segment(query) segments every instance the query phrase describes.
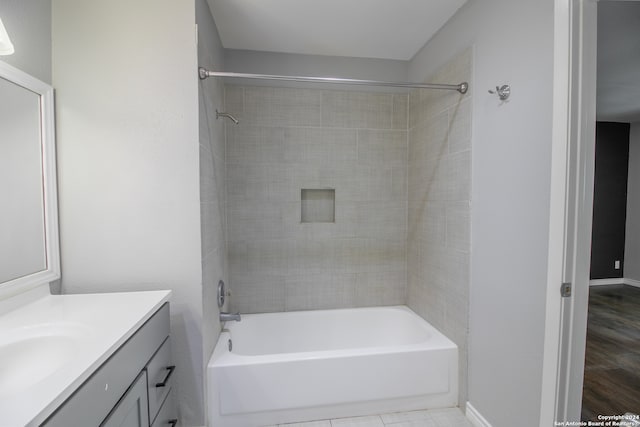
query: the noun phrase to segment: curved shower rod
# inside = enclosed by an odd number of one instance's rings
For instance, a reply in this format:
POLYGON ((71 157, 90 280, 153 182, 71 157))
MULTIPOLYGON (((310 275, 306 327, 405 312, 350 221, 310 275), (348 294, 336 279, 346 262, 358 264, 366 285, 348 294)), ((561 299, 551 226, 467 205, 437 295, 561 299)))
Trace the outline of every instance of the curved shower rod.
POLYGON ((199 70, 199 77, 204 80, 209 77, 243 78, 248 79, 273 80, 318 83, 328 83, 358 85, 381 86, 430 89, 449 90, 455 90, 462 94, 467 93, 469 85, 466 81, 459 84, 440 84, 422 83, 400 82, 388 82, 382 81, 353 79, 330 77, 311 77, 293 76, 271 75, 225 72, 213 71, 200 67, 199 70))

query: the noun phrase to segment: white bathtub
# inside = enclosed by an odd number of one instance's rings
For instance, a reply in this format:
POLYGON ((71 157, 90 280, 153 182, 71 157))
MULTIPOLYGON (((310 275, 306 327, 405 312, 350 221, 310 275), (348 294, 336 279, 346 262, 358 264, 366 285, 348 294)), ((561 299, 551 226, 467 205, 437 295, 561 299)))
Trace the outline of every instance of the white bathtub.
POLYGON ((383 307, 242 315, 242 322, 227 322, 207 367, 209 425, 213 427, 251 427, 282 423, 410 410, 457 406, 458 362, 457 346, 406 306, 383 307))

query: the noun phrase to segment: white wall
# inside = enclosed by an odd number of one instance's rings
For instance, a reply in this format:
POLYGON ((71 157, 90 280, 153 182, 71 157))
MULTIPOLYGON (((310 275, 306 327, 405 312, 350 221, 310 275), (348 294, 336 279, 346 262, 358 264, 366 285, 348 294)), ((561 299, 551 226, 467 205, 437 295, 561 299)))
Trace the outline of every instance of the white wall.
POLYGON ((197 79, 194 1, 154 0, 91 2, 80 0, 53 0, 53 82, 57 92, 57 119, 62 285, 66 293, 173 289, 171 312, 173 356, 177 366, 177 393, 182 426, 204 424, 203 383, 201 256, 197 79))
POLYGON ((640 166, 640 122, 631 123, 629 142, 629 169, 627 193, 627 219, 625 236, 625 254, 624 277, 631 280, 640 281, 640 166))
POLYGON ((410 62, 409 75, 410 80, 422 80, 454 55, 470 46, 474 47, 474 76, 470 84, 473 92, 471 246, 469 366, 469 401, 493 426, 538 425, 541 394, 549 215, 550 180, 553 30, 553 1, 470 0, 410 62), (512 85, 512 97, 503 104, 486 90, 503 84, 512 85))
POLYGON ((0 17, 15 48, 15 54, 0 57, 0 59, 47 83, 51 83, 52 56, 51 51, 51 1, 2 0, 0 7, 0 17))

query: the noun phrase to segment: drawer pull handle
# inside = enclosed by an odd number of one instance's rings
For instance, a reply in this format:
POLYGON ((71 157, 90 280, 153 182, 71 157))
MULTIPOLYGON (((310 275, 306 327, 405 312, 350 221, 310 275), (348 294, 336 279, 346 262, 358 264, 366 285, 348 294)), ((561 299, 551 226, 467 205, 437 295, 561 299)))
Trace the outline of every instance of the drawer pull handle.
POLYGON ((171 366, 169 366, 165 368, 169 371, 168 372, 162 382, 160 382, 156 383, 155 387, 159 388, 160 387, 164 387, 166 386, 168 381, 172 375, 175 369, 175 365, 171 366))
POLYGON ((172 420, 168 420, 168 424, 172 427, 175 427, 177 425, 178 421, 177 419, 170 419, 172 420))

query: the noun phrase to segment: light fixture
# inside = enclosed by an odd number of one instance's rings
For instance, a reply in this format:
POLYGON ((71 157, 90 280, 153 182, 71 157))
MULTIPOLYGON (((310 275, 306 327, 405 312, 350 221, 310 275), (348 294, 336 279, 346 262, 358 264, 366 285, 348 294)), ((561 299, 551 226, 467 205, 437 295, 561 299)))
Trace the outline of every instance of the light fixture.
POLYGON ((14 47, 9 37, 3 24, 0 18, 0 55, 10 55, 14 53, 14 47))

